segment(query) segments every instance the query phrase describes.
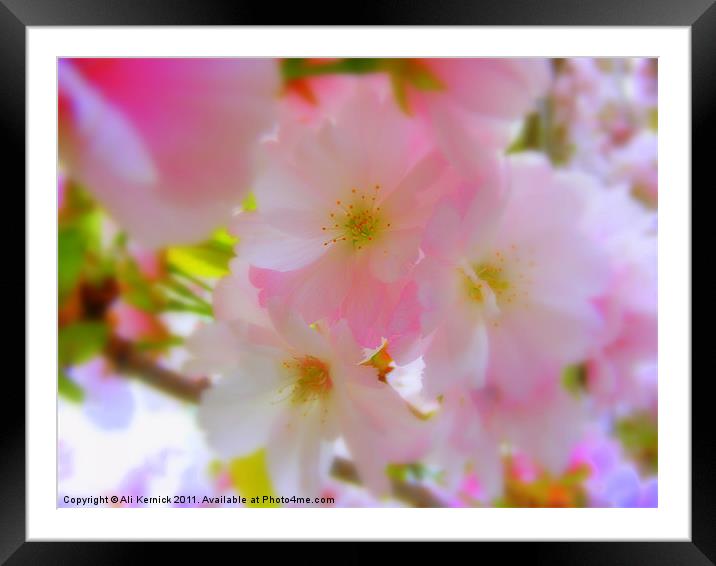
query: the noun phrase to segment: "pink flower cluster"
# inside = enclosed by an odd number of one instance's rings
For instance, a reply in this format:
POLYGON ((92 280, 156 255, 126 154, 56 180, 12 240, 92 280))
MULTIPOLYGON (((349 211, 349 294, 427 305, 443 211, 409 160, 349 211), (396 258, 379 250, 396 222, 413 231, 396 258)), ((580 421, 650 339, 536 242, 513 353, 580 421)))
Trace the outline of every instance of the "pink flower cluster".
POLYGON ((554 119, 566 136, 561 142, 567 145, 571 154, 570 166, 587 171, 601 178, 605 184, 626 186, 638 198, 654 208, 658 199, 657 158, 657 63, 655 59, 605 59, 578 58, 566 60, 561 66, 551 89, 555 103, 554 119))
POLYGON ((473 472, 487 500, 503 493, 503 456, 515 449, 555 475, 565 470, 586 423, 600 415, 630 410, 656 411, 656 215, 631 196, 631 187, 607 183, 587 167, 556 168, 542 152, 507 153, 523 121, 557 85, 549 60, 437 59, 410 62, 396 98, 396 76, 334 77, 312 81, 313 105, 278 96, 279 74, 271 61, 62 61, 60 71, 60 128, 62 156, 68 171, 84 182, 132 235, 150 245, 195 241, 226 220, 238 241, 230 273, 214 288, 214 322, 201 326, 188 342, 190 371, 218 377, 199 405, 199 422, 214 450, 228 459, 265 448, 272 481, 278 493, 315 495, 325 488, 332 459, 342 449, 355 464, 362 481, 378 495, 388 492, 387 465, 420 463, 440 471, 443 485, 458 487, 473 472), (581 377, 576 394, 563 386, 566 369, 581 377), (239 206, 251 188, 257 209, 243 212, 239 206))

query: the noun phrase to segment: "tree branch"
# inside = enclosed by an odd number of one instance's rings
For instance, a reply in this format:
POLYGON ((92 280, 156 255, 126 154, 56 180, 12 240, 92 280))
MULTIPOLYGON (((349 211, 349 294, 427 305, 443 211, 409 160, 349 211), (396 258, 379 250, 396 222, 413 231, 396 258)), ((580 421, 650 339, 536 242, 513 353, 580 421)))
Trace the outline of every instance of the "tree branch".
POLYGON ((106 352, 119 371, 133 377, 137 378, 146 384, 162 391, 167 394, 183 401, 198 403, 201 393, 210 386, 210 381, 205 377, 194 379, 189 378, 168 369, 158 366, 149 356, 138 351, 133 347, 132 343, 113 336, 110 342, 106 352))
MULTIPOLYGON (((148 385, 185 402, 198 403, 202 392, 210 386, 208 378, 191 379, 171 370, 158 366, 152 358, 133 347, 132 343, 117 337, 112 337, 107 348, 106 353, 114 363, 120 373, 136 378, 148 385)), ((391 482, 392 494, 394 498, 416 507, 444 507, 445 503, 424 486, 392 478, 391 482)), ((332 462, 331 475, 337 479, 350 483, 362 485, 355 465, 347 459, 337 458, 332 462)))

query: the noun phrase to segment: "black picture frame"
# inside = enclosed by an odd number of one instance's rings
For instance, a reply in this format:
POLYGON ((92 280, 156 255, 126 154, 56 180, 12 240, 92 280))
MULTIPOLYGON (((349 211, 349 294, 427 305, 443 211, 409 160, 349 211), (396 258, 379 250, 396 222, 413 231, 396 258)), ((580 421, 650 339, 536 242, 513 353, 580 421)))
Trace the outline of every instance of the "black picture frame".
MULTIPOLYGON (((357 25, 438 25, 687 26, 692 30, 692 178, 706 178, 716 124, 716 5, 713 0, 487 0, 468 2, 461 0, 387 0, 359 4, 346 12, 344 3, 312 9, 302 3, 274 5, 252 3, 241 0, 222 2, 183 0, 0 0, 0 122, 6 143, 3 171, 6 190, 25 185, 25 35, 27 26, 92 25, 263 25, 304 24, 357 25)), ((702 565, 716 563, 716 474, 711 397, 705 392, 710 375, 700 375, 692 382, 692 534, 690 542, 592 542, 494 543, 501 560, 526 560, 549 564, 702 565)), ((0 562, 11 564, 124 564, 147 555, 134 543, 25 542, 25 415, 23 382, 8 371, 3 384, 4 401, 0 442, 0 562)), ((161 551, 165 558, 206 559, 204 550, 163 545, 161 551)), ((359 562, 364 551, 356 546, 349 560, 359 562)), ((688 379, 692 376, 667 376, 688 379)))

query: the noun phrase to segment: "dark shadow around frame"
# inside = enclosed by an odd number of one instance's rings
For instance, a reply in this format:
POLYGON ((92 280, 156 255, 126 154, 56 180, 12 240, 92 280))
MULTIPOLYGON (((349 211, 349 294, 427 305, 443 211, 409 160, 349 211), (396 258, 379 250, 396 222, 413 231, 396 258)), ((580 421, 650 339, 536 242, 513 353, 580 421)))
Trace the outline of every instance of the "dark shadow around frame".
MULTIPOLYGON (((322 6, 315 11, 303 3, 272 5, 235 0, 231 2, 184 0, 0 0, 0 127, 7 144, 3 152, 3 184, 6 196, 17 195, 25 184, 25 27, 32 26, 87 25, 318 25, 473 25, 646 26, 691 26, 692 38, 692 178, 703 178, 703 191, 715 190, 711 167, 716 129, 716 7, 713 0, 465 0, 389 0, 322 6)), ((506 563, 518 560, 539 564, 624 565, 716 565, 716 477, 713 406, 706 387, 712 377, 706 372, 692 379, 692 537, 690 542, 602 542, 486 543, 506 563)), ((149 550, 138 543, 27 543, 25 533, 25 411, 23 383, 15 372, 6 372, 3 381, 3 409, 0 413, 0 564, 124 564, 147 557, 149 550)), ((150 545, 161 552, 164 559, 207 560, 206 549, 186 544, 179 546, 150 545)), ((353 543, 351 548, 340 548, 342 562, 361 563, 375 549, 353 543)), ((292 560, 302 554, 316 558, 321 555, 301 548, 289 550, 292 560)), ((250 556, 231 548, 234 560, 250 556)), ((6 218, 20 214, 7 206, 6 218)), ((668 379, 688 379, 692 376, 678 375, 668 379)), ((9 238, 7 246, 18 247, 9 238)), ((331 549, 320 550, 330 557, 331 549)), ((475 555, 475 561, 486 556, 475 555)))

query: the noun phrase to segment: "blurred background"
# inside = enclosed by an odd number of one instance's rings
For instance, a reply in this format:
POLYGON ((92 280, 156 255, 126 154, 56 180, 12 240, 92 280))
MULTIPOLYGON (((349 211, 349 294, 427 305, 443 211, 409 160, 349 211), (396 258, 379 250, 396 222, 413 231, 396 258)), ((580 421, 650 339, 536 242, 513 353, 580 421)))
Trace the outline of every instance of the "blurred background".
MULTIPOLYGON (((187 372, 185 339, 201 324, 212 319, 212 289, 228 271, 236 240, 226 231, 226 218, 204 215, 201 238, 176 236, 176 242, 134 237, 137 232, 123 221, 127 213, 114 201, 71 175, 78 162, 104 159, 104 152, 117 150, 130 134, 119 133, 99 149, 76 143, 60 160, 58 171, 58 506, 73 506, 66 497, 108 495, 187 496, 164 506, 240 506, 230 496, 273 493, 262 453, 223 462, 211 453, 196 422, 196 403, 207 377, 187 372)), ((397 466, 388 473, 407 490, 390 498, 377 500, 357 483, 351 469, 336 468, 324 488, 325 506, 415 506, 436 504, 450 506, 577 507, 656 506, 657 451, 656 356, 651 364, 644 364, 638 392, 619 392, 624 398, 610 399, 605 410, 595 411, 594 423, 574 447, 568 469, 561 475, 550 474, 520 453, 505 452, 504 493, 488 501, 480 496, 479 478, 468 472, 458 490, 445 489, 439 471, 427 466, 397 466)), ((599 178, 607 186, 628 186, 633 201, 656 218, 658 197, 657 164, 657 60, 642 59, 579 59, 551 60, 552 78, 548 92, 515 131, 507 152, 536 151, 545 153, 555 167, 584 171, 599 178)), ((382 72, 370 60, 276 61, 280 91, 278 112, 297 112, 308 120, 322 96, 320 81, 382 72)), ((77 132, 92 127, 97 115, 109 121, 114 114, 98 110, 105 99, 92 95, 93 84, 121 91, 114 79, 102 83, 104 70, 65 59, 67 86, 60 89, 60 138, 77 142, 77 132), (85 98, 79 107, 74 98, 78 92, 85 98), (71 119, 83 123, 66 126, 71 119)), ((590 395, 589 366, 567 368, 564 386, 577 394, 590 395)), ((261 97, 261 83, 273 80, 256 73, 247 80, 261 97)), ((249 211, 257 204, 250 193, 242 196, 240 206, 249 211)), ((138 231, 153 227, 152 217, 142 217, 138 231)), ((191 105, 192 90, 184 89, 181 104, 191 105)), ((134 502, 115 506, 142 506, 134 502)), ((189 222, 179 217, 174 224, 189 222)))

